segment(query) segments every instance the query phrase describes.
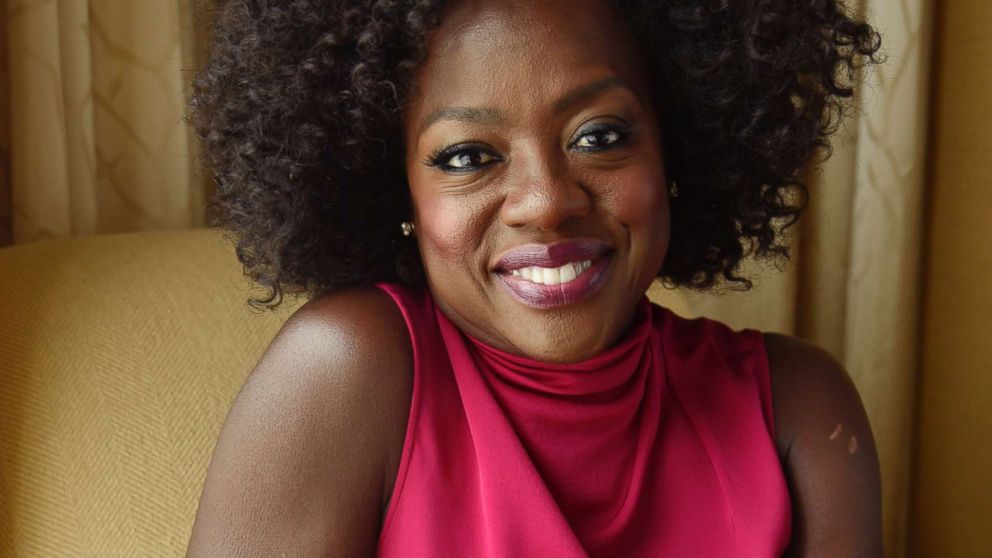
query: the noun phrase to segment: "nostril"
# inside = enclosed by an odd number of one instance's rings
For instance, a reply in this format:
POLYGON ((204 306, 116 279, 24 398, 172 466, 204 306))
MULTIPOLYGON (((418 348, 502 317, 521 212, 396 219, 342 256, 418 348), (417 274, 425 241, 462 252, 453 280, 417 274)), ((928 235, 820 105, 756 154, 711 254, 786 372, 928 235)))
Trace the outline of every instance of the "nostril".
POLYGON ((534 181, 515 188, 506 196, 502 209, 502 216, 505 223, 511 226, 520 226, 527 225, 534 226, 542 230, 552 230, 559 227, 563 222, 586 215, 592 210, 592 201, 589 191, 580 183, 565 179, 534 181))

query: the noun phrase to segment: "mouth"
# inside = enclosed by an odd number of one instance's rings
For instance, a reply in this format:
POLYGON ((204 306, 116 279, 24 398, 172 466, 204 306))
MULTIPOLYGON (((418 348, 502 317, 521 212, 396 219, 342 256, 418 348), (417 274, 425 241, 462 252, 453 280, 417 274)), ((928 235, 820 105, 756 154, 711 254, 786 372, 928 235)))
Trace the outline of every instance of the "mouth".
POLYGON ((602 241, 585 239, 560 242, 548 245, 526 245, 507 252, 499 260, 494 271, 499 281, 515 299, 532 308, 541 309, 554 308, 578 302, 591 296, 600 290, 605 282, 612 255, 611 247, 602 241))

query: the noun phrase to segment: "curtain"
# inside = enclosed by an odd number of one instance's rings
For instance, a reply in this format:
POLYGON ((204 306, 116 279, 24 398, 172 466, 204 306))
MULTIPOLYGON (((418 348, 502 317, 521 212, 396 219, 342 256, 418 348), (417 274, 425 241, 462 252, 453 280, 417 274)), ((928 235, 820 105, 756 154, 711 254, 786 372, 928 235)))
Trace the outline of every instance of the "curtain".
POLYGON ((182 121, 184 103, 199 42, 197 7, 189 0, 166 2, 119 0, 6 0, 3 11, 6 45, 6 88, 3 153, 4 170, 0 194, 0 241, 25 242, 53 236, 72 236, 148 229, 185 228, 203 224, 207 181, 196 172, 192 135, 182 121))
POLYGON ((810 169, 811 202, 792 243, 797 250, 786 270, 753 266, 756 289, 750 293, 723 295, 692 295, 655 290, 652 294, 683 314, 714 316, 737 327, 751 327, 798 335, 828 349, 846 368, 856 383, 867 410, 878 446, 883 488, 884 537, 888 556, 906 556, 914 414, 920 351, 921 254, 923 245, 923 203, 925 186, 930 63, 934 6, 932 0, 863 0, 848 5, 880 30, 888 60, 871 73, 857 100, 858 112, 834 138, 834 155, 821 169, 810 169))
POLYGON ((988 374, 992 357, 992 290, 988 289, 992 268, 992 251, 989 244, 989 220, 992 215, 992 184, 988 169, 992 130, 992 63, 992 3, 987 0, 943 0, 937 23, 938 50, 935 54, 934 93, 931 138, 931 189, 925 203, 928 222, 923 347, 914 466, 911 547, 917 557, 992 556, 992 394, 992 375, 988 374))
POLYGON ((0 4, 4 18, 0 20, 0 247, 8 245, 12 242, 12 219, 10 172, 10 138, 9 115, 10 105, 8 92, 9 88, 8 82, 9 78, 7 48, 7 29, 5 12, 6 4, 0 4))

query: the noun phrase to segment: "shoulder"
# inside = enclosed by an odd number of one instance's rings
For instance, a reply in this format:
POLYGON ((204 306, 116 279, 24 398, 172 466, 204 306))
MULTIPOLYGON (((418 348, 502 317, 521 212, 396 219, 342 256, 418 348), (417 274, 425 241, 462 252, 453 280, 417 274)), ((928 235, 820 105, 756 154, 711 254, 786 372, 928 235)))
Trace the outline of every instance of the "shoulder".
POLYGON ((787 456, 797 434, 809 428, 815 428, 825 415, 857 415, 861 407, 861 402, 855 387, 848 374, 839 362, 825 350, 812 343, 795 337, 774 333, 763 333, 768 360, 776 425, 776 435, 782 457, 787 456))
MULTIPOLYGON (((383 413, 370 416, 388 419, 394 414, 386 411, 408 407, 412 383, 413 355, 409 336, 403 315, 387 293, 375 288, 349 290, 322 295, 308 302, 293 314, 274 339, 246 384, 259 383, 281 390, 300 389, 300 396, 313 398, 318 412, 325 408, 328 399, 345 400, 357 403, 356 412, 381 406, 383 413)), ((405 412, 396 417, 405 425, 405 412)))
POLYGON ((241 556, 292 554, 348 555, 366 553, 374 548, 384 501, 388 498, 398 455, 403 443, 412 387, 412 354, 403 317, 388 295, 374 288, 323 295, 305 304, 283 326, 240 391, 222 429, 209 467, 190 546, 190 555, 241 556))
POLYGON ((411 351, 409 338, 403 316, 388 294, 375 288, 349 290, 322 295, 306 303, 290 317, 272 342, 262 359, 285 358, 304 361, 309 364, 334 364, 333 368, 340 373, 364 369, 372 360, 378 365, 394 364, 381 371, 387 373, 410 363, 411 351))
POLYGON ((336 421, 386 420, 395 419, 405 424, 406 414, 390 412, 408 407, 412 384, 413 357, 408 333, 402 314, 388 295, 377 288, 349 290, 322 295, 308 302, 294 313, 276 336, 243 387, 242 392, 260 392, 298 400, 295 408, 312 414, 333 413, 336 421))
POLYGON ((870 425, 855 385, 843 367, 826 351, 811 343, 785 335, 766 333, 764 337, 770 371, 777 446, 793 499, 794 531, 791 556, 881 556, 880 479, 877 454, 870 425))

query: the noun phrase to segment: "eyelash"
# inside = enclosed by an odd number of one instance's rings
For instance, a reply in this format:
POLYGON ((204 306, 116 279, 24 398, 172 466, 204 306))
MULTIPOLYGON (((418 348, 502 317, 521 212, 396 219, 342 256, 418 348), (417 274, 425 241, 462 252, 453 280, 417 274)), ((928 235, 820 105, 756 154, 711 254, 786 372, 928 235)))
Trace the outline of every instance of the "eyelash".
MULTIPOLYGON (((425 165, 438 168, 444 172, 455 174, 471 173, 503 160, 500 156, 484 145, 476 144, 459 144, 435 149, 424 161, 425 165), (454 167, 449 164, 457 155, 468 155, 471 161, 487 156, 493 160, 477 165, 473 165, 462 167, 454 167)), ((608 125, 600 124, 586 128, 569 146, 581 153, 591 153, 604 151, 624 146, 630 138, 631 130, 626 126, 612 124, 608 125), (587 136, 608 134, 613 132, 617 137, 613 142, 603 146, 589 146, 577 147, 578 142, 587 136)))
POLYGON ((479 169, 502 160, 502 158, 497 155, 491 150, 483 145, 475 144, 459 144, 451 146, 436 149, 425 159, 424 164, 431 167, 436 167, 445 172, 457 174, 472 172, 479 169), (486 163, 478 167, 474 166, 466 167, 454 167, 448 164, 452 160, 457 156, 467 153, 470 157, 482 155, 491 157, 492 161, 486 163))
POLYGON ((631 131, 629 127, 623 125, 611 124, 597 124, 589 127, 582 131, 576 140, 571 143, 570 146, 582 153, 598 152, 621 147, 627 143, 631 135, 631 131), (613 142, 604 146, 596 147, 575 147, 582 138, 593 135, 600 135, 609 133, 614 133, 618 136, 613 142))

